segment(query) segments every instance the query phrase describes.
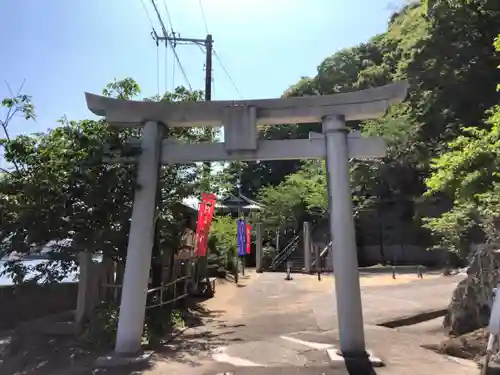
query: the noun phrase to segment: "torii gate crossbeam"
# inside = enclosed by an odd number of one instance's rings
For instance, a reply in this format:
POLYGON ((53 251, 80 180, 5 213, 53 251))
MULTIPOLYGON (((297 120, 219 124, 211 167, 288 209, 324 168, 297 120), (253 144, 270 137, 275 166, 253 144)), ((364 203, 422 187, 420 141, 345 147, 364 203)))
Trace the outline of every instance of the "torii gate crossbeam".
POLYGON ((199 161, 238 160, 267 160, 313 158, 326 158, 328 181, 330 232, 332 240, 335 285, 340 344, 340 353, 345 357, 366 356, 362 310, 348 161, 352 157, 383 157, 385 152, 385 143, 380 138, 362 137, 357 133, 349 134, 345 122, 349 120, 361 120, 375 118, 384 114, 389 105, 400 103, 405 99, 408 85, 405 81, 384 86, 350 93, 333 95, 259 100, 165 103, 138 101, 124 101, 86 93, 88 108, 97 115, 105 116, 111 127, 143 127, 142 140, 131 141, 142 149, 136 160, 114 159, 115 162, 138 162, 137 190, 135 194, 123 287, 115 352, 119 354, 135 353, 140 350, 154 228, 155 194, 158 178, 158 165, 199 161), (313 123, 322 122, 323 134, 311 134, 309 139, 299 140, 265 141, 258 139, 257 124, 313 123), (224 126, 225 143, 183 144, 171 139, 163 140, 163 126, 174 127, 224 126))

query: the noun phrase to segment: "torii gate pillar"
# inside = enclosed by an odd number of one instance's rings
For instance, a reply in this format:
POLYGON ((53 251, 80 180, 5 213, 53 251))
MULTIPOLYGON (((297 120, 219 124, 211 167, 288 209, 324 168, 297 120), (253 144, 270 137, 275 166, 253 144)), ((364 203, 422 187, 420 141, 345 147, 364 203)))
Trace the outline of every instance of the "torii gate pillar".
POLYGON ((153 121, 149 121, 144 124, 141 145, 142 152, 139 157, 138 166, 137 183, 132 212, 130 231, 128 240, 127 253, 121 300, 121 308, 119 312, 119 316, 115 352, 120 353, 133 353, 139 351, 143 332, 149 275, 154 237, 154 219, 157 205, 156 196, 161 150, 161 141, 163 130, 163 126, 153 121))
POLYGON ((325 136, 327 180, 328 184, 329 212, 329 223, 332 243, 335 285, 339 331, 340 347, 344 357, 354 357, 365 354, 365 343, 360 288, 355 230, 353 218, 351 189, 350 182, 348 156, 347 128, 343 117, 333 115, 322 118, 323 132, 325 136))

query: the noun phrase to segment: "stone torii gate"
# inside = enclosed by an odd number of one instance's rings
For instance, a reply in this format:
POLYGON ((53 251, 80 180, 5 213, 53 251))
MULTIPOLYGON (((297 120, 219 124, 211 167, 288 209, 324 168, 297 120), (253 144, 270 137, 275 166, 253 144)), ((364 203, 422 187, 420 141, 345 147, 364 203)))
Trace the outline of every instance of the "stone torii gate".
POLYGON ((405 81, 384 86, 355 92, 331 95, 258 100, 166 103, 120 100, 86 93, 87 107, 96 115, 105 116, 108 123, 114 127, 142 127, 141 153, 138 157, 138 170, 137 183, 139 187, 135 192, 115 350, 116 354, 134 354, 140 350, 153 239, 156 203, 155 199, 158 177, 158 165, 207 161, 308 159, 326 158, 328 186, 330 225, 330 234, 333 241, 333 257, 340 344, 340 353, 345 357, 366 356, 357 254, 352 211, 352 202, 348 158, 384 157, 386 147, 382 138, 362 137, 356 132, 349 132, 345 125, 346 121, 372 119, 383 115, 390 104, 398 104, 405 99, 408 85, 405 81), (323 134, 311 133, 309 139, 277 140, 258 140, 257 124, 282 124, 311 123, 322 122, 323 134), (163 139, 163 127, 191 127, 223 125, 225 138, 223 143, 184 144, 174 139, 163 139))

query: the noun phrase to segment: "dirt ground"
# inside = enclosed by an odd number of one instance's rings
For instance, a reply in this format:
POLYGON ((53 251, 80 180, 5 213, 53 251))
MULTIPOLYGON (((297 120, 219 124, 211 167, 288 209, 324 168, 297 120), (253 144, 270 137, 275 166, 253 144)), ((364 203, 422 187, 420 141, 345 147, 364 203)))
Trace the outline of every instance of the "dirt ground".
POLYGON ((222 316, 232 317, 241 315, 242 311, 242 307, 240 304, 230 303, 234 300, 240 289, 245 287, 259 278, 260 274, 255 272, 253 269, 247 269, 244 277, 240 276, 237 286, 234 282, 224 279, 218 279, 216 285, 216 296, 200 303, 201 306, 206 309, 212 311, 219 311, 222 316))
MULTIPOLYGON (((422 280, 434 279, 441 275, 436 274, 424 275, 424 279, 419 279, 416 274, 406 274, 396 275, 396 278, 393 278, 392 274, 382 274, 364 274, 360 275, 360 287, 375 286, 382 286, 399 285, 422 280)), ((308 290, 321 292, 322 291, 327 291, 332 289, 332 283, 334 282, 334 278, 331 274, 321 275, 321 281, 318 282, 318 275, 311 275, 297 274, 292 276, 295 282, 299 283, 308 290)))

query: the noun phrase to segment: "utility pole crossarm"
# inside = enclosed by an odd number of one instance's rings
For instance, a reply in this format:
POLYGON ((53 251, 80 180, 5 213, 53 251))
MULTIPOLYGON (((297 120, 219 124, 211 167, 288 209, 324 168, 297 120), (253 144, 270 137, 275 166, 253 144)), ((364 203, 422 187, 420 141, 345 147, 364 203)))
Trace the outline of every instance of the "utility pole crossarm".
POLYGON ((206 39, 190 38, 183 38, 175 36, 168 36, 164 37, 158 36, 157 39, 161 41, 168 41, 183 42, 190 43, 203 44, 203 46, 206 42, 206 39))

